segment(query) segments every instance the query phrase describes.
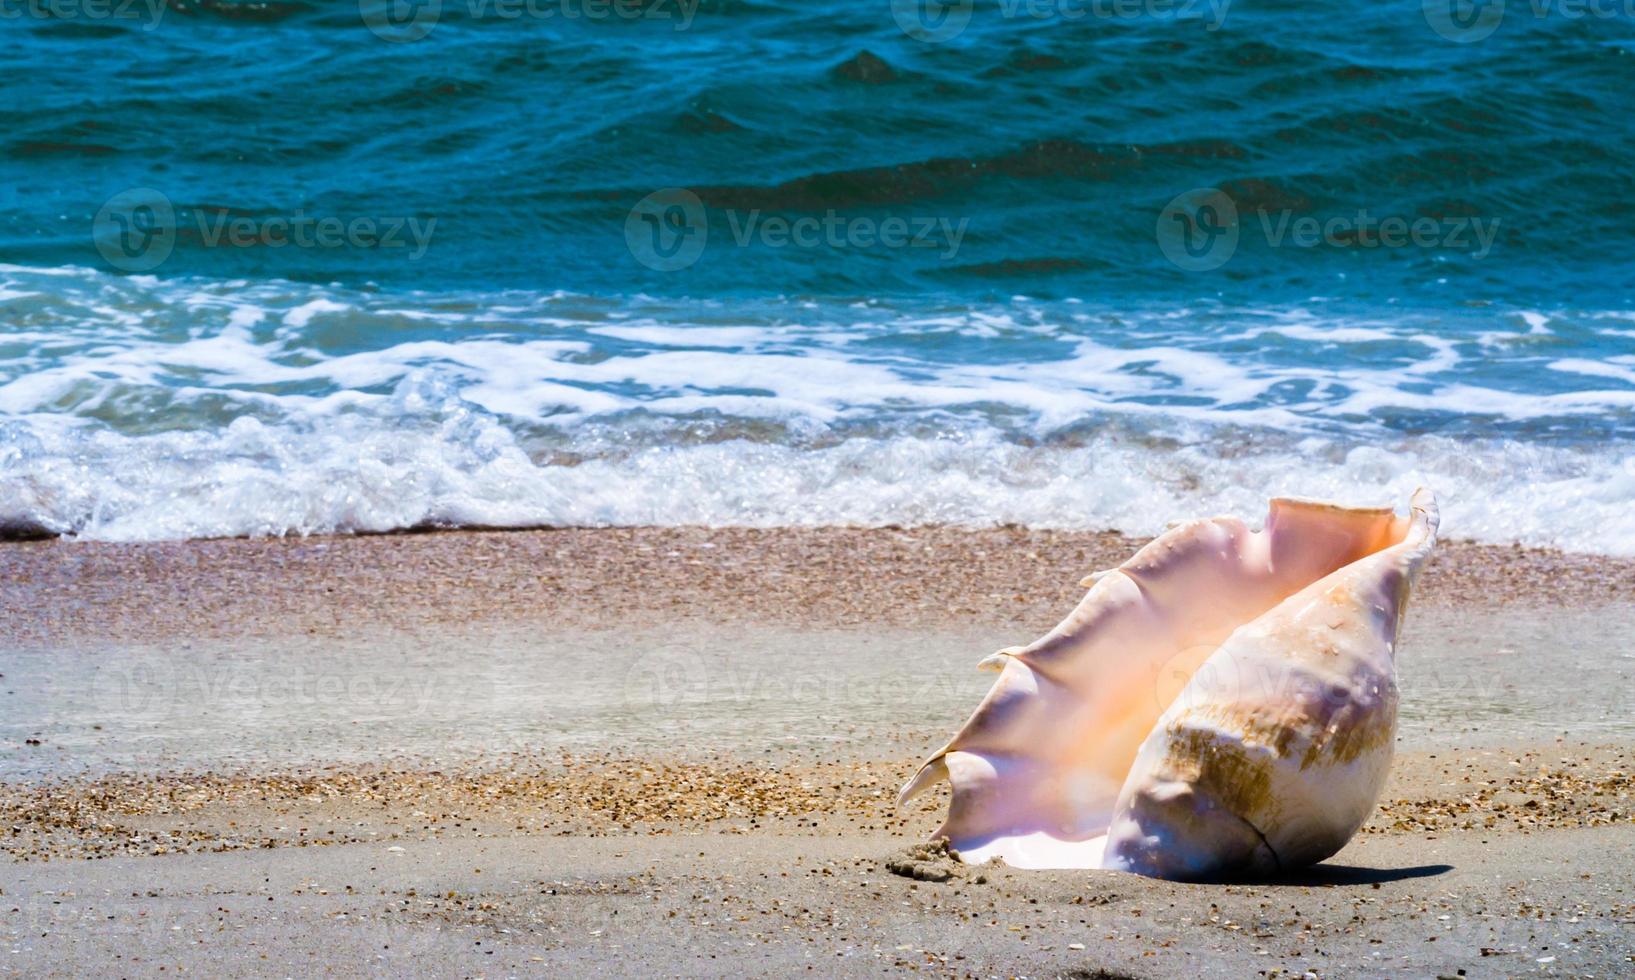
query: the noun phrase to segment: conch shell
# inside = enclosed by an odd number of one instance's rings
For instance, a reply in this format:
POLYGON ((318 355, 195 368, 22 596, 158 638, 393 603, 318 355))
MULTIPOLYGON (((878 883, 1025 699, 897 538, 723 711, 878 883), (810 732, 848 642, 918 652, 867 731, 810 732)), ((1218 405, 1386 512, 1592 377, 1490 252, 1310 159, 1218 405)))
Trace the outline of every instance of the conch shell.
POLYGON ((1439 517, 1432 493, 1420 489, 1402 518, 1388 508, 1353 508, 1294 498, 1275 498, 1261 532, 1231 517, 1175 525, 1116 569, 1088 577, 1089 593, 1060 625, 1030 645, 1002 650, 982 662, 1000 675, 967 724, 902 788, 901 804, 945 778, 952 784, 951 810, 939 831, 972 864, 996 857, 1023 868, 1110 868, 1179 881, 1262 876, 1320 861, 1341 849, 1369 815, 1385 781, 1393 749, 1398 700, 1394 654, 1410 585, 1434 544, 1439 517))

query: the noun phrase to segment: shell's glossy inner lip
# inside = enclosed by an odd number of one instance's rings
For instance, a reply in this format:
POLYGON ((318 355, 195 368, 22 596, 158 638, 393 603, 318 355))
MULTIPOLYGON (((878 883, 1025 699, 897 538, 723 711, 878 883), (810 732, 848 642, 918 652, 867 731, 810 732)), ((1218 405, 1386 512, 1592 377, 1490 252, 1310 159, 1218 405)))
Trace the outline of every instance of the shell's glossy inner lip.
POLYGON ((1105 832, 1080 840, 1066 840, 1042 831, 1037 831, 1029 834, 1006 838, 996 838, 982 845, 960 849, 959 854, 962 861, 971 864, 981 864, 998 857, 1009 865, 1020 868, 1089 870, 1102 868, 1107 836, 1105 832))

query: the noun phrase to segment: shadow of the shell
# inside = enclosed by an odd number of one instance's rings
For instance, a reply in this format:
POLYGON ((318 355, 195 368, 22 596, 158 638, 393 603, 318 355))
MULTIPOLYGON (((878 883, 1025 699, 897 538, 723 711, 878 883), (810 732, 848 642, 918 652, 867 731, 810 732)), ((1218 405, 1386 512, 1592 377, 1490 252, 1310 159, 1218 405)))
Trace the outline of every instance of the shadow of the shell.
POLYGON ((1257 882, 1264 885, 1317 886, 1344 886, 1373 885, 1441 875, 1453 870, 1453 865, 1437 864, 1397 868, 1370 868, 1323 863, 1257 882))

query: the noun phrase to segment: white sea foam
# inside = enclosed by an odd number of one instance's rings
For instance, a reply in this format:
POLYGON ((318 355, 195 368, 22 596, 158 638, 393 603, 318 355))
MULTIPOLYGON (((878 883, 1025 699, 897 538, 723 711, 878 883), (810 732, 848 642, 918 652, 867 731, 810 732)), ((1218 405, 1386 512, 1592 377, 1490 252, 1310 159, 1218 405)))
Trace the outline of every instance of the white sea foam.
POLYGON ((1615 457, 1507 443, 1479 446, 1435 437, 1347 449, 1314 437, 1273 451, 1231 451, 1209 440, 1178 448, 1108 435, 1075 446, 1027 447, 988 434, 949 438, 853 438, 819 448, 740 440, 610 454, 569 464, 526 453, 510 430, 492 419, 460 413, 439 424, 410 429, 379 425, 371 416, 339 414, 314 429, 268 426, 244 416, 219 431, 128 436, 93 430, 9 432, 0 482, 0 523, 11 529, 67 533, 97 541, 390 530, 425 525, 467 526, 996 524, 1154 532, 1179 515, 1260 514, 1269 495, 1298 494, 1367 504, 1400 503, 1419 484, 1439 489, 1449 536, 1635 555, 1635 454, 1615 457))
POLYGON ((1635 386, 1635 356, 1615 356, 1601 361, 1573 358, 1551 362, 1548 367, 1553 370, 1595 377, 1613 378, 1635 386))
POLYGON ((1400 501, 1420 482, 1442 492, 1451 536, 1635 555, 1635 455, 1627 438, 1635 413, 1635 352, 1600 320, 1628 321, 1620 312, 1530 312, 1333 315, 1316 304, 1286 309, 1119 309, 1024 300, 971 309, 786 300, 734 304, 545 294, 460 297, 352 292, 288 283, 187 282, 0 265, 0 525, 105 540, 390 530, 421 525, 786 524, 1007 524, 1152 532, 1174 517, 1222 512, 1256 515, 1269 495, 1287 493, 1367 502, 1400 501))

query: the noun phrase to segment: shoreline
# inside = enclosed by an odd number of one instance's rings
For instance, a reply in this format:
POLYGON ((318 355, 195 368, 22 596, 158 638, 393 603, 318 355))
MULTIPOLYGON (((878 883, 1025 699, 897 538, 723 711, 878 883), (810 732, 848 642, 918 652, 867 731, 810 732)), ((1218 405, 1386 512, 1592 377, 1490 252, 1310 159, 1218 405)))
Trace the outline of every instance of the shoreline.
MULTIPOLYGON (((1147 540, 1117 533, 928 526, 913 528, 798 528, 668 527, 475 530, 288 538, 229 538, 118 544, 57 539, 0 543, 0 616, 10 643, 22 647, 234 637, 335 636, 382 627, 416 629, 471 625, 548 623, 553 629, 676 623, 756 623, 800 628, 994 626, 1049 629, 1083 596, 1082 576, 1123 562, 1147 540), (62 616, 65 595, 94 616, 62 616)), ((1439 545, 1414 591, 1417 607, 1592 607, 1635 604, 1635 559, 1451 540, 1439 545)))

